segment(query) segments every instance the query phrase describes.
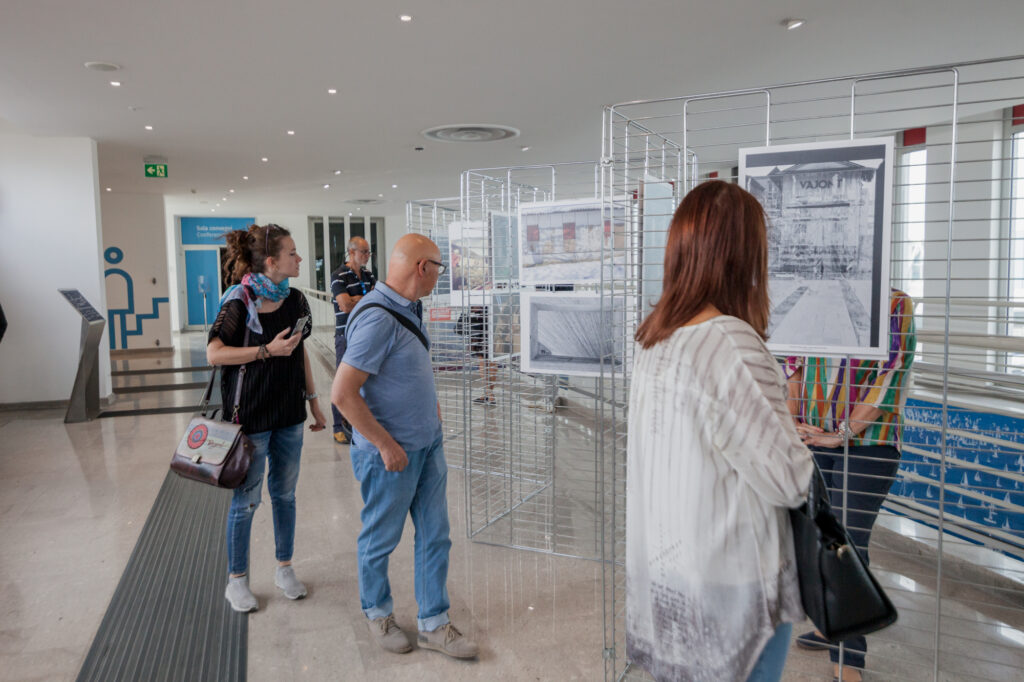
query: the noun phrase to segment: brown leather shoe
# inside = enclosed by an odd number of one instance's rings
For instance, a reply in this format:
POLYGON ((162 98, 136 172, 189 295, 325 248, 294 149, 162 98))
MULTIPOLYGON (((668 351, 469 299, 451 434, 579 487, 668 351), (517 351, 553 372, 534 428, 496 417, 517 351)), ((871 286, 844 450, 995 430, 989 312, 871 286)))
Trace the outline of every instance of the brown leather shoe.
POLYGON ((419 632, 418 643, 421 648, 436 650, 454 658, 462 659, 473 658, 478 655, 478 645, 465 637, 452 624, 448 623, 431 632, 419 632))
POLYGON ((405 634, 397 624, 392 613, 387 616, 368 620, 368 628, 373 638, 383 649, 392 653, 406 653, 412 650, 412 646, 405 634))

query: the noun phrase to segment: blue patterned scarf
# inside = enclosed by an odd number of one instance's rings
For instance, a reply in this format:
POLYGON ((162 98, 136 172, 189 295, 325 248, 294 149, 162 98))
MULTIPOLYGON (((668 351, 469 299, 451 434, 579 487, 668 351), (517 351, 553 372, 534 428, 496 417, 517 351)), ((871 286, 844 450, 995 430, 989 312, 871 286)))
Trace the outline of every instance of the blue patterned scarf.
POLYGON ((254 333, 262 335, 263 329, 258 317, 258 311, 264 299, 274 302, 284 300, 290 293, 290 287, 287 279, 276 285, 271 279, 262 274, 249 273, 244 276, 240 285, 233 285, 226 290, 220 301, 221 307, 230 300, 240 300, 245 305, 247 312, 246 326, 254 333))

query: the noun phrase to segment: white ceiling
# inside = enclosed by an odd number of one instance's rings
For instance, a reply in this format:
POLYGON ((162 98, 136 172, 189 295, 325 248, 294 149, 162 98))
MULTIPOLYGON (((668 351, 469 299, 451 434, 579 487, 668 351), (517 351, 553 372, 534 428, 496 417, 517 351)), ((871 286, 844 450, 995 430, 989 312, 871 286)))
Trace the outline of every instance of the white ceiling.
POLYGON ((205 212, 232 188, 236 190, 219 214, 330 213, 352 210, 343 200, 385 194, 388 204, 373 213, 403 214, 406 199, 457 195, 459 171, 472 168, 597 159, 602 104, 1024 53, 1024 0, 949 1, 945 0, 613 0, 376 0, 301 0, 290 3, 273 0, 0 0, 0 132, 92 137, 98 141, 101 183, 117 192, 163 193, 180 212, 205 212), (522 138, 494 143, 447 144, 423 140, 420 130, 446 123, 496 123, 520 128, 522 138), (169 160, 169 179, 143 178, 143 156, 160 154, 169 160), (91 60, 113 61, 124 66, 116 75, 88 71, 82 63, 91 60), (787 32, 779 23, 792 15, 808 19, 805 28, 787 32), (410 23, 397 20, 405 12, 415 17, 410 23))

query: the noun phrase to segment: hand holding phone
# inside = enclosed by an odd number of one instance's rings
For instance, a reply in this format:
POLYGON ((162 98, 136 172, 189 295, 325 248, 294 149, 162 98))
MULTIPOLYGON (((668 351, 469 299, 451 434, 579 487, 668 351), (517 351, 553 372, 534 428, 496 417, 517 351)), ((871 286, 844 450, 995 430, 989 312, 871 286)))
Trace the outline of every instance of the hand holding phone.
POLYGON ((310 315, 306 315, 301 317, 297 320, 290 333, 289 338, 296 336, 296 334, 302 334, 306 326, 310 319, 310 315))

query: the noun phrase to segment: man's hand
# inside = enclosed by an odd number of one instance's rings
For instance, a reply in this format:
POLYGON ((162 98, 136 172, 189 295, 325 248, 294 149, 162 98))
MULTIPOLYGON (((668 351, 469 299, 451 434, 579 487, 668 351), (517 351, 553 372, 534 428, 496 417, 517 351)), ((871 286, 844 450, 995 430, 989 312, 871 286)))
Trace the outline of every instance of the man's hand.
POLYGON ((806 445, 829 448, 835 448, 842 447, 844 441, 842 435, 836 433, 826 432, 822 429, 818 427, 804 423, 796 423, 796 429, 802 440, 806 445))
POLYGON ((408 458, 406 453, 402 447, 395 441, 389 438, 384 447, 380 448, 380 455, 384 463, 386 470, 392 472, 400 472, 408 465, 408 458))

